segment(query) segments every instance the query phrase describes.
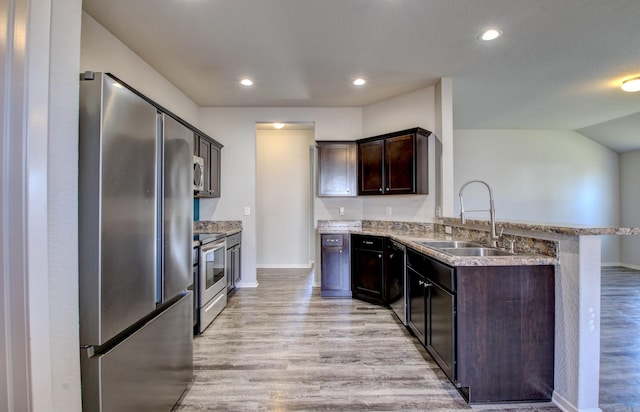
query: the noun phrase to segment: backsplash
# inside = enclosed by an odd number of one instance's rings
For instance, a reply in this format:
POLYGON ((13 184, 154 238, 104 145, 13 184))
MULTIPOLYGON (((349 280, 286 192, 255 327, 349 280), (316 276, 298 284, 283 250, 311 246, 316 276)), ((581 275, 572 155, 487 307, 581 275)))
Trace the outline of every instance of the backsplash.
MULTIPOLYGON (((541 255, 554 257, 558 256, 558 241, 547 240, 504 233, 500 238, 500 242, 504 242, 514 240, 514 251, 518 253, 541 255)), ((451 227, 452 232, 449 236, 456 239, 463 239, 484 244, 489 244, 489 231, 481 230, 465 227, 454 226, 447 224, 446 226, 451 227)), ((436 233, 445 234, 445 225, 436 224, 436 233)))
MULTIPOLYGON (((420 236, 429 237, 430 234, 439 238, 443 236, 480 243, 485 245, 489 245, 489 231, 466 227, 455 226, 448 224, 452 230, 452 234, 445 234, 445 225, 437 223, 426 223, 370 220, 354 221, 326 220, 318 220, 318 230, 335 230, 350 231, 367 230, 379 232, 387 232, 412 236, 420 236)), ((558 242, 556 241, 504 233, 501 237, 502 242, 514 240, 514 251, 518 253, 554 257, 558 257, 558 242)))
POLYGON ((434 223, 405 222, 391 221, 362 220, 362 229, 370 229, 384 231, 397 231, 409 234, 417 234, 434 233, 434 223))

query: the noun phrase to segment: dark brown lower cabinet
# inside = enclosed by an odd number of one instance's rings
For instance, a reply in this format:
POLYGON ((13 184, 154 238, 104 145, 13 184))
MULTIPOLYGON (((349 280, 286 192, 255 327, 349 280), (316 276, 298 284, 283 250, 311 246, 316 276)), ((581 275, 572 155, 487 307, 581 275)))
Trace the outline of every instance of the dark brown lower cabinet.
POLYGON ((409 328, 423 345, 426 345, 426 308, 427 290, 424 286, 425 282, 424 276, 417 271, 413 266, 407 266, 407 280, 408 314, 407 323, 409 328))
POLYGON ((407 253, 407 272, 409 287, 408 295, 410 300, 409 327, 431 355, 439 366, 453 382, 456 378, 456 370, 455 366, 456 356, 456 318, 454 269, 422 254, 409 249, 407 253))
POLYGON ((407 252, 408 304, 408 326, 469 403, 516 402, 550 401, 553 390, 554 360, 554 266, 449 266, 409 248, 407 252))
POLYGON ((352 297, 372 303, 383 305, 387 303, 386 283, 385 272, 386 267, 385 260, 385 248, 386 238, 377 236, 359 235, 352 235, 351 239, 352 245, 351 271, 352 285, 352 297))
POLYGON ((350 265, 349 242, 349 234, 321 234, 321 296, 326 297, 351 297, 350 265))

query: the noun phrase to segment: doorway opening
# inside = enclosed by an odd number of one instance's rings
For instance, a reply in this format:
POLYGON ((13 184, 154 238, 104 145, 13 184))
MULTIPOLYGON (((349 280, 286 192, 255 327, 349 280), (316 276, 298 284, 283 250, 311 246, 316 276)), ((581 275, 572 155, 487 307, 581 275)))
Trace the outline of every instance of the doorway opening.
POLYGON ((313 122, 284 123, 282 128, 275 128, 273 123, 256 123, 256 268, 311 268, 314 259, 313 202, 314 157, 310 150, 315 144, 315 126, 313 122))

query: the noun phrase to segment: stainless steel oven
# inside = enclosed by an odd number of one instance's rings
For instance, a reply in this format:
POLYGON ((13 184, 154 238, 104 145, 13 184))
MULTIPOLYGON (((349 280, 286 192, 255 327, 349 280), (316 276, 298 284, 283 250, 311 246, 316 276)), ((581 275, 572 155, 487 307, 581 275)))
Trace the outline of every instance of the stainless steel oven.
POLYGON ((199 276, 198 283, 200 304, 198 309, 199 315, 199 320, 198 333, 202 333, 222 310, 226 305, 227 300, 226 241, 224 235, 218 239, 216 235, 212 235, 207 238, 200 239, 201 243, 199 261, 199 276))

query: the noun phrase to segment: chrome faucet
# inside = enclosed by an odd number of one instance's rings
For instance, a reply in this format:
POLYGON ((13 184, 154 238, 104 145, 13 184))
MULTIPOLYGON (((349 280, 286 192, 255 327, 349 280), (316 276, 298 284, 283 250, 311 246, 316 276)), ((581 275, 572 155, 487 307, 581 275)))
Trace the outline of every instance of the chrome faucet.
POLYGON ((492 190, 490 186, 485 182, 481 180, 472 180, 463 184, 459 192, 460 204, 461 209, 460 213, 461 223, 464 224, 466 223, 466 218, 465 213, 474 212, 489 212, 490 216, 491 238, 491 247, 498 247, 498 243, 499 237, 496 233, 495 216, 495 212, 493 196, 492 190), (472 183, 479 183, 483 184, 487 187, 489 194, 490 204, 489 209, 483 209, 467 210, 465 211, 463 203, 463 192, 466 186, 472 183))

